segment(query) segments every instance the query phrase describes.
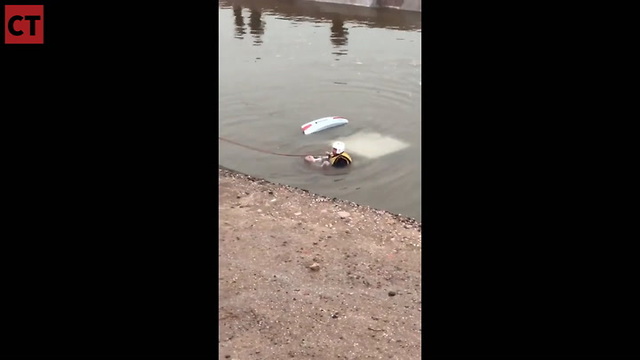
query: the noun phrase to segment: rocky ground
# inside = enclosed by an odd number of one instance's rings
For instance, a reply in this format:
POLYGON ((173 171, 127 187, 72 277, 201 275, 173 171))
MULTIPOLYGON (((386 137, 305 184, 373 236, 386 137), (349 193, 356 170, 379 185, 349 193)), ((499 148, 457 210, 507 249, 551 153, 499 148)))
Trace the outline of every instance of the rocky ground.
POLYGON ((221 359, 416 359, 421 358, 421 224, 413 220, 341 200, 324 198, 302 190, 269 182, 219 168, 219 355, 221 359))

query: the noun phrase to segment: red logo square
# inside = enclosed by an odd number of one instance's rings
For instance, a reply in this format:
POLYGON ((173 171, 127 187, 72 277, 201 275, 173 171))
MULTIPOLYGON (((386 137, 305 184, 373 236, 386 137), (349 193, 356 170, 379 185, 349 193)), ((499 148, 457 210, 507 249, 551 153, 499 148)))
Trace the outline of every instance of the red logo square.
POLYGON ((6 44, 44 44, 44 5, 5 5, 5 17, 4 21, 5 39, 6 44))

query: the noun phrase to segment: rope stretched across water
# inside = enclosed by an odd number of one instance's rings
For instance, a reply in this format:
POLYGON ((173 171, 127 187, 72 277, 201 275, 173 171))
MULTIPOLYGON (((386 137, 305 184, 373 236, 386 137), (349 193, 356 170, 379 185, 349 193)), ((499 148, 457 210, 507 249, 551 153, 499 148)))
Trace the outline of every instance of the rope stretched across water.
POLYGON ((247 145, 242 144, 219 136, 219 140, 225 141, 233 144, 253 150, 269 154, 282 156, 297 157, 304 157, 308 155, 308 154, 301 155, 297 154, 291 154, 279 153, 260 149, 247 145))

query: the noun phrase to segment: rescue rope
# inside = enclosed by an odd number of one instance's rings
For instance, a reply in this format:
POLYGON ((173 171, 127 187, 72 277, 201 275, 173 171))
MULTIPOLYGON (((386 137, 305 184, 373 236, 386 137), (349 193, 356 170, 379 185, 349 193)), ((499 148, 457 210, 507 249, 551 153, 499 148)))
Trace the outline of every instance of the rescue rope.
POLYGON ((233 144, 253 150, 269 154, 282 156, 299 157, 304 157, 309 154, 307 154, 303 155, 279 153, 260 149, 247 145, 242 144, 219 136, 219 140, 225 141, 233 144))

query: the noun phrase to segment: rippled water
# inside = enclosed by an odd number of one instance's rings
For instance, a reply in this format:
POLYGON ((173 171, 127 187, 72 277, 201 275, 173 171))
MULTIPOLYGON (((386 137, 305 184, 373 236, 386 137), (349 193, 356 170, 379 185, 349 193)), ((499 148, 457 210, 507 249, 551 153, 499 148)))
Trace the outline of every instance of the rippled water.
POLYGON ((348 172, 322 171, 308 167, 301 159, 267 154, 219 141, 220 165, 269 180, 302 188, 327 196, 342 198, 409 216, 421 220, 421 137, 421 18, 419 13, 382 9, 373 9, 303 1, 279 0, 257 1, 220 1, 219 18, 219 75, 219 122, 220 136, 244 144, 270 151, 295 154, 323 154, 333 140, 343 139, 355 162, 348 172), (303 135, 299 126, 309 121, 326 116, 343 116, 350 120, 350 124, 310 135, 303 135), (406 144, 406 148, 374 159, 359 155, 375 149, 390 147, 381 142, 386 138, 406 144))

